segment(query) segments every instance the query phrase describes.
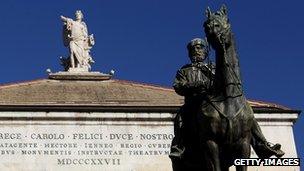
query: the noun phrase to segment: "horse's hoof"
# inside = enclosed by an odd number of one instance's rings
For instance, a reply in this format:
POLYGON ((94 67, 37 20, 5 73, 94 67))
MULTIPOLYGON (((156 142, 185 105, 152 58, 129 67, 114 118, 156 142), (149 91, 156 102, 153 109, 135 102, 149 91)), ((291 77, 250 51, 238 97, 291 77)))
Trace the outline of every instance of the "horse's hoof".
POLYGON ((276 144, 272 146, 270 146, 270 144, 265 145, 269 147, 266 147, 269 149, 271 157, 273 155, 279 158, 280 158, 286 153, 282 151, 281 148, 281 144, 277 144, 279 143, 276 144))
POLYGON ((273 150, 275 154, 274 155, 279 158, 280 158, 286 153, 282 151, 281 148, 281 144, 276 144, 272 146, 271 149, 273 149, 273 150))
MULTIPOLYGON (((281 148, 281 144, 276 144, 271 147, 273 150, 280 150, 281 148)), ((270 145, 269 144, 269 146, 270 146, 270 145)))
POLYGON ((286 153, 281 150, 277 150, 275 156, 278 158, 280 158, 286 153))
POLYGON ((268 142, 260 146, 258 150, 256 150, 256 152, 260 159, 261 158, 270 158, 272 156, 276 156, 278 158, 282 157, 285 153, 281 150, 281 145, 279 144, 273 144, 268 142))

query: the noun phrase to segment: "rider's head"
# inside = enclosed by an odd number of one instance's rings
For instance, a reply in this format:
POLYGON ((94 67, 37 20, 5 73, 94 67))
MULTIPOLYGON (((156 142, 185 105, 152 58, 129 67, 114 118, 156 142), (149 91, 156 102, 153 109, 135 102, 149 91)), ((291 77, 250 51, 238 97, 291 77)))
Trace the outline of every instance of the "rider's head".
POLYGON ((206 41, 202 39, 198 38, 195 38, 188 43, 187 47, 189 56, 192 63, 199 62, 203 62, 207 56, 208 54, 208 46, 206 41))
POLYGON ((81 11, 79 10, 78 9, 75 13, 76 19, 77 20, 81 21, 83 19, 83 15, 81 11))

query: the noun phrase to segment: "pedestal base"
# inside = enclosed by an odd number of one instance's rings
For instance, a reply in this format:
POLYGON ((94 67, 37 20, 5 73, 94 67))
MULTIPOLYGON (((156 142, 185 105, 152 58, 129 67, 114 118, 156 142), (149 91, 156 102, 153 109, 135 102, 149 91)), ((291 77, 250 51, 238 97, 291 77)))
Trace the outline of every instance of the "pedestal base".
POLYGON ((65 72, 49 73, 49 79, 64 80, 107 80, 111 79, 112 75, 108 74, 106 74, 98 72, 91 72, 79 70, 79 68, 77 68, 77 69, 65 72))

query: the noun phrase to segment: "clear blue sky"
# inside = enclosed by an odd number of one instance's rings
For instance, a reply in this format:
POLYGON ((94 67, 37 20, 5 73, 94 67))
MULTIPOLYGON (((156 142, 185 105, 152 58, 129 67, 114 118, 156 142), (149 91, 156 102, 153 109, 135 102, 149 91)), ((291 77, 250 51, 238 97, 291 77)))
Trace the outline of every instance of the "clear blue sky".
MULTIPOLYGON (((1 52, 0 83, 4 83, 46 78, 45 69, 50 68, 54 71, 63 70, 59 64, 59 56, 66 56, 68 53, 62 42, 61 34, 62 24, 59 15, 74 17, 75 10, 80 9, 84 12, 86 22, 89 28, 89 32, 95 35, 96 44, 92 50, 92 55, 96 63, 92 69, 108 73, 113 68, 116 72, 116 79, 130 80, 167 86, 171 86, 176 71, 179 67, 188 62, 187 53, 185 46, 190 39, 197 37, 204 37, 202 24, 205 19, 204 11, 208 5, 213 9, 218 9, 223 2, 227 5, 232 28, 236 36, 238 50, 240 57, 243 80, 247 98, 278 103, 294 109, 303 109, 304 101, 303 89, 304 85, 304 58, 303 54, 304 46, 304 24, 303 13, 304 1, 300 0, 252 1, 237 1, 191 0, 151 0, 147 1, 139 0, 113 0, 109 1, 101 0, 84 1, 80 0, 63 0, 41 1, 30 0, 24 1, 11 0, 1 2, 0 12, 1 20, 0 26, 1 38, 0 48, 1 52)), ((302 115, 294 127, 298 153, 304 159, 304 141, 303 136, 304 120, 302 115)))

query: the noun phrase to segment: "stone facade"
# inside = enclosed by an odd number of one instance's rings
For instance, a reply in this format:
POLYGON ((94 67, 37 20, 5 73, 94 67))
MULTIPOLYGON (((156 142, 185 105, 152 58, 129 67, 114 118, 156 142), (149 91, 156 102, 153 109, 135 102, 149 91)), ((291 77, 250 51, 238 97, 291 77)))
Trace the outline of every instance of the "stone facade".
MULTIPOLYGON (((179 108, 183 103, 183 98, 179 96, 170 88, 119 80, 66 80, 45 79, 0 86, 0 130, 1 147, 0 152, 3 157, 0 163, 1 170, 17 171, 24 170, 82 170, 100 170, 143 171, 156 170, 167 171, 171 170, 171 162, 168 155, 173 134, 173 119, 179 108)), ((292 126, 298 117, 299 111, 274 104, 256 101, 250 101, 258 121, 267 139, 272 142, 280 142, 287 158, 297 157, 293 135, 292 126)), ((250 167, 249 170, 288 170, 292 171, 299 170, 299 167, 250 167)), ((251 157, 255 157, 254 151, 251 157)))

